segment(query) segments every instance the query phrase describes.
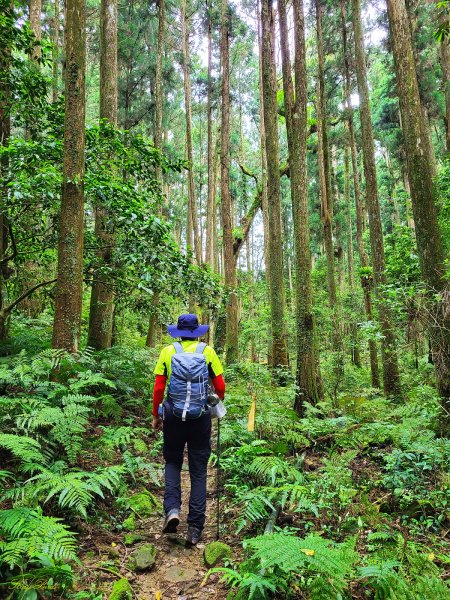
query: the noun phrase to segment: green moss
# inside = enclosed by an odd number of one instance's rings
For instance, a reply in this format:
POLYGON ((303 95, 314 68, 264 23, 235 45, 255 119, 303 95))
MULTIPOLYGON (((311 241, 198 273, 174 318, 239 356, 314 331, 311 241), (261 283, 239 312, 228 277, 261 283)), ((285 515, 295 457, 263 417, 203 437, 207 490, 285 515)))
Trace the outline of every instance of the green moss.
POLYGON ((123 528, 128 531, 134 531, 136 528, 136 517, 134 513, 131 513, 129 517, 123 521, 123 528))
POLYGON ((140 547, 135 550, 128 561, 127 566, 130 570, 135 571, 146 571, 151 570, 154 566, 156 561, 157 549, 153 544, 147 543, 140 547))
POLYGON ((131 496, 128 500, 130 508, 141 517, 146 518, 154 515, 161 510, 161 504, 157 498, 154 495, 147 491, 142 492, 131 496))
POLYGON ((124 542, 125 546, 131 546, 140 541, 144 540, 144 536, 137 534, 133 533, 129 533, 124 535, 124 542))
POLYGON ((132 594, 132 590, 131 586, 129 582, 125 577, 116 581, 113 586, 112 592, 108 600, 132 600, 133 595, 132 594))
POLYGON ((231 547, 226 544, 222 542, 216 541, 217 542, 212 542, 206 545, 204 551, 204 561, 207 567, 213 567, 222 562, 224 558, 231 558, 233 553, 231 547))

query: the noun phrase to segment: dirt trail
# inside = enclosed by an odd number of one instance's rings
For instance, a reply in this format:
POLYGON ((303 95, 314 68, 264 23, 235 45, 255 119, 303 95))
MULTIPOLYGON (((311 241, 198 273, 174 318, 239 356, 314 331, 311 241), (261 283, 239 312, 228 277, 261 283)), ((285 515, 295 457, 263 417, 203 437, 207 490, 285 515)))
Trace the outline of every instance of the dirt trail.
MULTIPOLYGON (((226 590, 217 583, 217 576, 204 586, 200 587, 207 571, 203 559, 203 551, 206 544, 216 539, 216 471, 214 467, 209 467, 208 476, 207 521, 201 542, 194 548, 185 548, 184 538, 187 528, 186 521, 188 509, 188 503, 190 484, 186 454, 182 472, 182 500, 181 519, 177 535, 164 535, 160 533, 163 523, 163 517, 152 523, 152 532, 145 533, 146 540, 154 544, 159 549, 155 567, 151 572, 138 574, 133 582, 133 588, 137 593, 139 599, 155 599, 158 590, 161 594, 161 600, 226 599, 226 590)), ((162 502, 163 489, 159 495, 162 502)))

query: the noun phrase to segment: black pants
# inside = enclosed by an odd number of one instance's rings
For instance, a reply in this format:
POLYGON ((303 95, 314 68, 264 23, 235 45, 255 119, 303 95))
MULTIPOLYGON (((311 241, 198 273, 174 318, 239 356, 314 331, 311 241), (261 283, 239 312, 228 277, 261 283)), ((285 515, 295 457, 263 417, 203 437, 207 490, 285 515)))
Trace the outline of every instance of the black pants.
POLYGON ((208 412, 201 417, 183 422, 180 418, 173 416, 171 404, 165 401, 163 426, 164 442, 163 454, 166 463, 165 468, 165 484, 164 509, 166 514, 173 509, 179 509, 181 505, 181 471, 185 446, 187 443, 189 468, 191 487, 189 505, 188 523, 202 530, 205 522, 207 475, 207 466, 211 451, 211 418, 208 412))

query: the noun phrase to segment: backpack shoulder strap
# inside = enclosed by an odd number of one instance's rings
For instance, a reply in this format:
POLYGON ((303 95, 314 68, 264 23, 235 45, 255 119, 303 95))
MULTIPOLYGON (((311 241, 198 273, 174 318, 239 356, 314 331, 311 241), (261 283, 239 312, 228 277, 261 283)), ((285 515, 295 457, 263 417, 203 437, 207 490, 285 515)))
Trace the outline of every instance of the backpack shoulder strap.
POLYGON ((173 345, 177 354, 180 353, 184 353, 184 350, 181 343, 179 342, 174 342, 173 345))
POLYGON ((197 346, 195 352, 201 354, 203 353, 207 345, 207 344, 203 342, 199 342, 197 346))

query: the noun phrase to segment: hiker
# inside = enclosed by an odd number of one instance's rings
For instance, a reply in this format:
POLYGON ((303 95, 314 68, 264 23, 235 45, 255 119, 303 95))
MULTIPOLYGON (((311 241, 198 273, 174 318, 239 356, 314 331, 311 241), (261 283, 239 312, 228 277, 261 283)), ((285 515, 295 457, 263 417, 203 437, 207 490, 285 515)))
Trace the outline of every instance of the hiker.
POLYGON ((188 528, 186 542, 190 545, 195 545, 200 540, 205 521, 207 472, 207 466, 211 451, 211 415, 207 404, 208 396, 208 380, 211 382, 218 397, 223 400, 225 393, 225 383, 223 377, 223 367, 214 349, 198 340, 209 330, 209 325, 199 325, 197 316, 193 314, 183 314, 178 319, 177 325, 168 325, 168 333, 173 337, 181 340, 163 348, 154 371, 155 377, 153 396, 153 429, 158 429, 162 424, 164 441, 163 452, 165 463, 165 489, 164 502, 165 518, 163 533, 176 533, 180 518, 181 496, 181 471, 185 446, 187 443, 189 468, 191 486, 189 503, 188 528), (166 383, 168 383, 167 399, 163 402, 166 383))

